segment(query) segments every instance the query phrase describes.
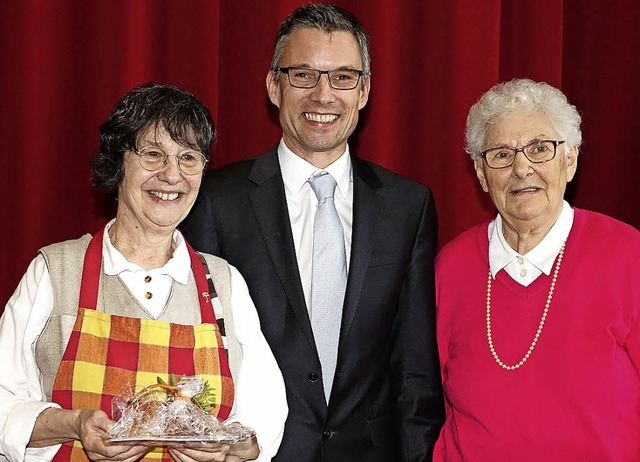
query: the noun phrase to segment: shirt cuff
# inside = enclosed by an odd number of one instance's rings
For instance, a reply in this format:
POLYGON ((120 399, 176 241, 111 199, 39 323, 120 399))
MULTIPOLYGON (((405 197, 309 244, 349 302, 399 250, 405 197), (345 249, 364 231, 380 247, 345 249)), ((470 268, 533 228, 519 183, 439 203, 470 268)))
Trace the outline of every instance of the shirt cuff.
POLYGON ((46 409, 54 407, 59 408, 57 404, 38 401, 26 401, 16 406, 7 420, 5 427, 2 431, 2 441, 3 451, 8 460, 15 462, 29 460, 37 460, 50 461, 55 455, 61 445, 59 444, 42 448, 27 448, 38 416, 46 409))

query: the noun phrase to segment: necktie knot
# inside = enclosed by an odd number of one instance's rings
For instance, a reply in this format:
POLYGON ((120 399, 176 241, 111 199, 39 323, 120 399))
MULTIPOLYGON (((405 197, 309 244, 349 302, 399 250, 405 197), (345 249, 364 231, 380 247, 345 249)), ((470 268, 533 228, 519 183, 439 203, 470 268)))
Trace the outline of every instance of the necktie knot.
POLYGON ((308 181, 317 198, 319 202, 321 202, 329 198, 333 198, 334 196, 337 183, 336 182, 332 175, 326 172, 321 172, 321 173, 313 175, 308 179, 308 181))

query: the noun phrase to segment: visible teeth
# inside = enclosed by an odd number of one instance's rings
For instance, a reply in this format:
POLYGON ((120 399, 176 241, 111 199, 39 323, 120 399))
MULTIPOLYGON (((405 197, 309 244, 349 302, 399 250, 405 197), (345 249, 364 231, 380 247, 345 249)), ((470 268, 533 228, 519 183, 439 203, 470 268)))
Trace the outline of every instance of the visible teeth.
POLYGON ((161 200, 166 201, 175 200, 179 195, 179 193, 163 193, 155 191, 150 191, 150 193, 156 197, 160 198, 161 200))
POLYGON ((335 121, 338 117, 337 115, 333 114, 314 114, 306 112, 302 113, 306 119, 314 122, 323 123, 327 123, 335 121))

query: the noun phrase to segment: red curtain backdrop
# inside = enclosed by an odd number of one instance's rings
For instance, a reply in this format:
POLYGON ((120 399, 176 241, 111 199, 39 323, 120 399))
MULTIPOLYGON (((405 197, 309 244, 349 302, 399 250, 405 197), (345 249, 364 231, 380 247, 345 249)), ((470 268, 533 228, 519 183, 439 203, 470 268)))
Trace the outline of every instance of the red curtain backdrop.
MULTIPOLYGON (((5 0, 0 3, 0 139, 2 144, 0 178, 0 311, 40 246, 94 231, 114 215, 115 205, 91 189, 89 162, 97 145, 98 127, 122 95, 137 84, 154 81, 177 85, 195 94, 210 107, 219 130, 210 169, 261 152, 279 141, 277 114, 268 102, 264 83, 277 24, 303 0, 5 0)), ((569 189, 571 204, 608 214, 640 228, 640 207, 636 179, 640 61, 640 3, 635 0, 503 0, 335 0, 360 18, 370 33, 372 54, 372 94, 351 145, 359 155, 432 187, 438 207, 441 245, 468 227, 494 216, 493 206, 478 186, 471 163, 463 150, 463 130, 468 109, 486 89, 500 81, 525 76, 561 87, 583 114, 584 143, 577 177, 569 189)))

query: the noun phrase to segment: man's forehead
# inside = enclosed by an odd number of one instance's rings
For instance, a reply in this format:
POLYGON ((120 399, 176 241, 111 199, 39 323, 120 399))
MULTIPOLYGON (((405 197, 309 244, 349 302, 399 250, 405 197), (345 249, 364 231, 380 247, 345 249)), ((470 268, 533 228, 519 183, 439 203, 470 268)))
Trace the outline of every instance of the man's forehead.
POLYGON ((338 67, 347 66, 361 67, 362 59, 356 38, 351 32, 342 30, 334 31, 327 31, 317 28, 300 28, 291 33, 285 45, 283 56, 287 61, 286 65, 315 66, 318 61, 330 62, 338 67))

